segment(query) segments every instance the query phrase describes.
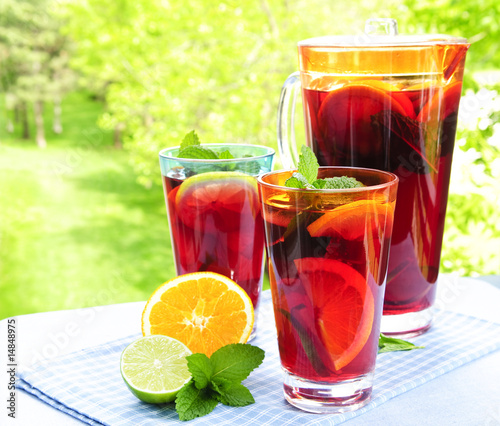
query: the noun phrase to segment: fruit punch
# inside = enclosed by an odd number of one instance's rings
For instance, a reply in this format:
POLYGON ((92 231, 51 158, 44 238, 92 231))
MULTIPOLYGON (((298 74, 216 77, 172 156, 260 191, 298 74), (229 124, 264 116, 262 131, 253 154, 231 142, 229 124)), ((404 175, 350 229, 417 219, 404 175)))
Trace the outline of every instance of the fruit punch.
POLYGON ((343 382, 374 372, 386 278, 388 253, 393 223, 397 183, 397 177, 388 173, 364 169, 319 168, 319 177, 353 176, 367 186, 359 188, 339 190, 310 190, 286 188, 281 185, 291 175, 290 171, 266 175, 262 179, 266 184, 259 184, 263 206, 269 261, 269 271, 282 368, 292 375, 311 381, 329 383, 343 382))
POLYGON ((239 172, 212 172, 195 175, 187 178, 177 169, 173 169, 167 176, 163 176, 163 181, 176 267, 178 275, 198 271, 210 271, 222 274, 237 282, 249 295, 255 308, 262 284, 264 261, 264 238, 263 223, 255 178, 239 172))
POLYGON ((356 79, 348 81, 326 76, 310 83, 303 91, 307 111, 309 142, 321 165, 335 165, 369 167, 392 172, 400 179, 390 255, 384 314, 399 314, 421 311, 432 306, 435 296, 435 285, 438 275, 454 143, 462 84, 460 80, 446 84, 428 79, 393 79, 389 81, 378 79, 356 79))

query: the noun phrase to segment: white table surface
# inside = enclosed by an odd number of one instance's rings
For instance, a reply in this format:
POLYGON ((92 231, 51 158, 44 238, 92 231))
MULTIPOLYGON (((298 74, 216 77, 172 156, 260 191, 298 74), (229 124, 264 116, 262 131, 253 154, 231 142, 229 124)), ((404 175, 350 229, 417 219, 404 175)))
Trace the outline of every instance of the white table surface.
MULTIPOLYGON (((500 351, 496 351, 450 372, 388 401, 375 409, 344 423, 348 426, 355 425, 483 425, 487 426, 500 425, 500 351)), ((24 315, 16 317, 16 349, 18 369, 39 360, 44 360, 140 332, 140 318, 145 301, 73 310, 24 315)), ((438 285, 437 307, 462 313, 500 323, 500 275, 473 279, 441 274, 438 285)), ((16 394, 16 420, 7 416, 6 401, 8 397, 7 320, 1 320, 0 325, 0 425, 32 426, 83 425, 79 421, 53 408, 19 389, 16 394)), ((311 418, 317 425, 322 416, 312 414, 311 418)))

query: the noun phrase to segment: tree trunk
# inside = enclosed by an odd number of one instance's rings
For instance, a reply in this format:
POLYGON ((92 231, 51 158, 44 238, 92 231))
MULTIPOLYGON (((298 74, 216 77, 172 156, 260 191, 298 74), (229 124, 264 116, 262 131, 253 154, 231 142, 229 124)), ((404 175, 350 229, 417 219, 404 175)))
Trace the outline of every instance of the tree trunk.
POLYGON ((118 149, 122 149, 123 148, 122 139, 122 133, 125 128, 125 127, 124 123, 119 123, 115 126, 114 131, 113 139, 114 141, 114 147, 118 149))
POLYGON ((26 102, 21 102, 18 107, 19 108, 19 112, 22 125, 22 138, 27 140, 31 138, 29 124, 27 107, 26 102))
POLYGON ((278 27, 276 21, 268 4, 266 0, 261 0, 260 2, 261 6, 268 18, 269 24, 269 26, 271 30, 271 32, 274 37, 278 37, 279 33, 278 27))
POLYGON ((61 121, 61 111, 62 113, 61 101, 59 97, 54 98, 53 117, 53 129, 54 133, 58 134, 62 134, 63 129, 61 121))
POLYGON ((143 116, 143 123, 147 130, 151 129, 154 123, 154 120, 150 113, 146 111, 143 116))
POLYGON ((41 148, 45 148, 47 144, 46 142, 44 130, 43 107, 43 102, 39 100, 34 102, 34 110, 36 129, 36 141, 37 145, 41 148))
POLYGON ((8 133, 13 133, 14 131, 14 124, 12 119, 10 118, 7 119, 6 129, 8 133))

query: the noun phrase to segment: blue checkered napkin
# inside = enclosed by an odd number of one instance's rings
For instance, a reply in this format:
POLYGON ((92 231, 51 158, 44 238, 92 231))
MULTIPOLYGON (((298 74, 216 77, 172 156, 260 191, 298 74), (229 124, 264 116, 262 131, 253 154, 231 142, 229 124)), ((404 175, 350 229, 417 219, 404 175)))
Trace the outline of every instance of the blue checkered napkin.
MULTIPOLYGON (((265 349, 266 357, 262 365, 252 373, 245 383, 255 397, 256 403, 246 407, 233 408, 219 404, 215 410, 207 416, 193 420, 190 424, 242 425, 269 424, 291 425, 296 424, 338 424, 374 408, 393 398, 464 364, 500 348, 500 325, 460 314, 442 311, 436 316, 434 325, 429 332, 414 339, 414 343, 426 346, 424 350, 379 354, 377 362, 377 368, 372 399, 368 405, 354 412, 332 415, 318 415, 306 413, 294 408, 285 402, 282 391, 282 380, 272 310, 270 291, 264 291, 260 307, 257 338, 251 343, 265 349)), ((140 335, 136 335, 64 356, 21 373, 18 386, 56 408, 92 425, 154 425, 168 423, 187 424, 179 421, 173 404, 158 406, 142 403, 130 393, 120 375, 119 362, 122 350, 140 335)))

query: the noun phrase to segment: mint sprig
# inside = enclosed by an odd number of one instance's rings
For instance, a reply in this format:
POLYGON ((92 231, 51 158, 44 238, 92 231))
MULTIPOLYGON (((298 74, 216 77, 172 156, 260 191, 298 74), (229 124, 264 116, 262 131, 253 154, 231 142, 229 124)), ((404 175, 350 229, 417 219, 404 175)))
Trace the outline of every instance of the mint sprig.
MULTIPOLYGON (((177 158, 182 159, 223 160, 231 160, 236 158, 228 149, 218 152, 204 146, 202 146, 199 138, 196 132, 192 130, 184 136, 179 148, 177 158)), ((243 158, 249 158, 248 161, 239 159, 234 162, 226 162, 215 164, 200 164, 194 165, 191 163, 179 161, 186 168, 186 175, 217 170, 224 171, 240 171, 252 175, 257 175, 260 171, 260 166, 258 162, 252 159, 253 155, 244 155, 243 158)))
POLYGON ((182 150, 187 148, 191 146, 200 146, 201 144, 198 136, 194 129, 185 135, 180 145, 180 150, 182 150))
POLYGON ((186 134, 181 143, 178 155, 177 154, 178 158, 199 159, 217 159, 220 157, 212 150, 201 146, 200 140, 198 136, 193 129, 192 131, 186 134))
POLYGON ((200 389, 196 388, 194 382, 190 381, 181 388, 176 397, 175 403, 176 405, 176 410, 179 415, 179 419, 184 421, 189 420, 206 415, 213 411, 218 404, 218 400, 213 397, 209 388, 200 389))
POLYGON ((319 164, 316 157, 314 153, 310 148, 306 146, 301 146, 301 154, 299 157, 298 169, 298 173, 302 175, 310 184, 313 184, 317 179, 318 172, 319 168, 319 164))
POLYGON ((230 344, 221 348, 212 354, 210 358, 200 353, 190 355, 186 358, 189 371, 191 372, 192 378, 178 393, 175 400, 176 408, 180 420, 189 420, 209 414, 220 403, 230 406, 245 406, 255 402, 251 392, 240 382, 248 377, 251 372, 261 364, 265 356, 265 352, 260 348, 247 344, 230 344))
POLYGON ((386 336, 382 333, 380 333, 379 340, 379 349, 378 353, 384 353, 396 351, 407 351, 417 349, 422 349, 426 347, 422 346, 417 346, 410 342, 397 338, 393 338, 386 336))
POLYGON ((285 181, 285 187, 308 189, 343 189, 354 188, 364 186, 363 184, 354 178, 345 176, 319 179, 317 177, 319 168, 319 164, 313 151, 308 146, 302 146, 298 166, 298 171, 293 173, 292 176, 285 181))

